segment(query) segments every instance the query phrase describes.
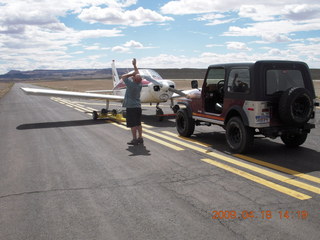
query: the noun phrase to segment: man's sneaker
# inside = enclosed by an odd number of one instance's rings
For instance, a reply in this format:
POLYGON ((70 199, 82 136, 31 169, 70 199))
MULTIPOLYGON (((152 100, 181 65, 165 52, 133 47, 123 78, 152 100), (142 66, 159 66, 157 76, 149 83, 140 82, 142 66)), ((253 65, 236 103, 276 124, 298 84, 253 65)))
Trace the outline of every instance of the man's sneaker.
POLYGON ((138 145, 139 144, 138 139, 134 139, 126 144, 130 145, 138 145))
POLYGON ((143 138, 139 138, 137 139, 138 143, 139 144, 143 144, 144 142, 143 138))

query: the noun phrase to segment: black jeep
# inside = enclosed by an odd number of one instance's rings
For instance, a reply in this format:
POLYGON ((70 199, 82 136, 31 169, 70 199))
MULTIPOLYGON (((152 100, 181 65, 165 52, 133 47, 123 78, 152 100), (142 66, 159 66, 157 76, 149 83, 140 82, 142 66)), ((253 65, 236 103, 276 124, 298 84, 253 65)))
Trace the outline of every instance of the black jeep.
POLYGON ((193 90, 185 98, 181 98, 173 108, 177 110, 176 119, 177 130, 181 136, 189 136, 193 134, 195 126, 216 124, 226 129, 226 141, 233 152, 241 153, 247 151, 253 143, 254 135, 262 134, 267 137, 274 138, 280 136, 282 140, 287 146, 295 147, 304 143, 310 130, 315 127, 315 92, 308 65, 302 62, 292 61, 258 61, 254 63, 243 63, 219 64, 209 66, 203 83, 202 89, 198 89, 197 81, 192 81, 193 90))

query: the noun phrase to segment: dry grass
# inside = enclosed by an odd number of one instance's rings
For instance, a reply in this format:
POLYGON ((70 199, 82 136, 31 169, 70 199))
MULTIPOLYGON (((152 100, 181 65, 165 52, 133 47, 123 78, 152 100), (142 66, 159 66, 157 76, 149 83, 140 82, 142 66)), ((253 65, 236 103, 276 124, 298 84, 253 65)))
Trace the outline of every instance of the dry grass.
POLYGON ((11 88, 13 85, 13 83, 1 83, 0 81, 0 98, 4 96, 11 88))

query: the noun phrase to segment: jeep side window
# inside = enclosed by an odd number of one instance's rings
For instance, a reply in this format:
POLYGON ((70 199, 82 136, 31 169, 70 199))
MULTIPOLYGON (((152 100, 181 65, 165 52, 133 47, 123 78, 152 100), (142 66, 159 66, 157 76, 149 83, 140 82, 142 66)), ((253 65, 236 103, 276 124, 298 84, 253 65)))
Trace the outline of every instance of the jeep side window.
POLYGON ((207 76, 206 82, 206 86, 213 84, 217 84, 220 81, 225 79, 225 70, 222 68, 213 68, 215 69, 210 69, 207 76))
POLYGON ((277 92, 284 91, 292 87, 300 87, 305 88, 302 74, 300 70, 296 70, 276 69, 266 70, 266 87, 267 95, 271 95, 277 92))
POLYGON ((250 89, 250 74, 249 69, 232 69, 230 72, 228 80, 228 92, 235 93, 248 93, 250 89))

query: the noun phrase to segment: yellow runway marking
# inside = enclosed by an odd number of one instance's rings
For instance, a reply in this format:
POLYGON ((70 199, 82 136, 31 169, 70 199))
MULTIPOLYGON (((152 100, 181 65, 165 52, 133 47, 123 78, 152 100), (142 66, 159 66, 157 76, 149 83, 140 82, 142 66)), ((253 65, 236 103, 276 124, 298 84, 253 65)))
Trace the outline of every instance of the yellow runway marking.
POLYGON ((318 183, 320 183, 320 178, 319 178, 305 174, 304 174, 300 172, 283 167, 270 163, 269 163, 259 160, 246 156, 239 154, 234 154, 234 156, 235 156, 242 159, 270 168, 286 173, 292 175, 296 177, 298 177, 311 181, 318 183))
POLYGON ((154 137, 147 134, 144 134, 143 137, 146 138, 147 138, 157 143, 161 144, 177 151, 183 151, 184 149, 178 146, 171 144, 167 142, 154 137))
POLYGON ((233 173, 250 180, 268 187, 296 198, 302 200, 310 199, 312 197, 296 191, 274 183, 254 175, 235 168, 229 166, 213 160, 209 159, 201 159, 201 161, 202 161, 220 168, 233 173))
POLYGON ((149 133, 153 134, 159 137, 165 138, 165 139, 176 143, 186 147, 197 151, 208 155, 217 159, 242 167, 269 177, 292 185, 297 187, 302 188, 315 193, 320 194, 320 189, 316 187, 294 180, 273 172, 245 163, 242 162, 224 155, 212 152, 208 152, 207 150, 181 141, 156 132, 149 131, 149 133))
POLYGON ((162 133, 172 136, 177 137, 184 140, 185 141, 197 144, 198 145, 205 147, 210 147, 211 145, 203 143, 193 139, 180 136, 177 134, 167 131, 162 131, 162 133))
POLYGON ((206 153, 211 156, 222 160, 233 164, 256 172, 265 175, 269 177, 292 185, 301 188, 315 193, 320 194, 320 189, 311 185, 300 182, 299 181, 288 178, 277 173, 272 172, 268 170, 265 170, 261 168, 245 163, 239 161, 222 155, 216 153, 210 152, 212 153, 206 153))
MULTIPOLYGON (((154 137, 145 133, 144 132, 143 137, 151 140, 158 143, 168 147, 177 151, 183 151, 184 149, 178 146, 171 144, 167 142, 154 137)), ((125 126, 121 124, 113 123, 115 122, 107 121, 110 122, 114 125, 121 128, 127 130, 131 130, 125 126)))
POLYGON ((142 123, 142 127, 143 127, 150 129, 155 127, 148 125, 144 123, 142 123))

